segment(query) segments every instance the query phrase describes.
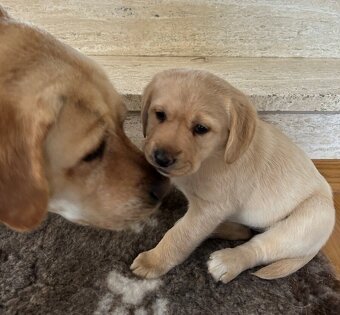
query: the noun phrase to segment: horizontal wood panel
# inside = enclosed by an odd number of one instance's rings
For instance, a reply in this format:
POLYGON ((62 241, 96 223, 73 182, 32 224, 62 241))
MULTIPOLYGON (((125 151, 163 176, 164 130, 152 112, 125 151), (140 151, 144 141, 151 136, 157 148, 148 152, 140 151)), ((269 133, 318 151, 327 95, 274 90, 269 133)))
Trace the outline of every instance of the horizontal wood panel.
MULTIPOLYGON (((339 247, 340 241, 340 193, 335 193, 334 196, 334 203, 336 210, 336 221, 334 229, 332 234, 330 238, 323 249, 323 252, 328 258, 331 262, 333 266, 338 279, 340 280, 340 245, 339 247)), ((338 164, 340 168, 340 161, 339 160, 338 164)))
MULTIPOLYGON (((259 116, 264 120, 278 127, 284 133, 288 136, 308 154, 310 158, 317 159, 340 159, 340 124, 338 123, 340 120, 340 114, 334 115, 310 114, 263 114, 259 116)), ((130 113, 125 123, 125 129, 129 137, 139 146, 141 146, 143 139, 139 113, 130 113)))
MULTIPOLYGON (((314 163, 322 175, 325 177, 332 187, 334 193, 336 193, 340 194, 340 163, 340 159, 336 160, 314 160, 314 163)), ((338 197, 339 204, 338 202, 338 210, 340 214, 340 195, 338 197)))
POLYGON ((171 68, 190 68, 210 71, 227 80, 236 87, 242 90, 251 97, 258 110, 265 111, 340 111, 340 59, 312 59, 278 58, 231 58, 219 57, 201 58, 179 57, 129 57, 93 56, 95 60, 104 67, 108 75, 115 86, 121 93, 128 96, 128 110, 139 110, 140 96, 145 86, 157 72, 171 68))
POLYGON ((340 165, 338 165, 337 168, 333 168, 325 169, 322 170, 323 174, 329 178, 329 180, 336 181, 338 181, 340 184, 340 165))
POLYGON ((254 57, 340 57, 340 6, 338 1, 328 0, 291 0, 285 1, 247 0, 243 1, 229 0, 208 0, 174 1, 166 0, 150 1, 130 0, 122 1, 100 0, 65 1, 57 0, 3 0, 2 4, 14 16, 28 20, 47 30, 65 42, 87 54, 94 55, 138 55, 161 56, 221 56, 254 57))
POLYGON ((278 127, 283 132, 287 135, 307 153, 310 158, 317 159, 340 159, 340 114, 331 115, 321 114, 261 114, 262 119, 271 123, 278 127))

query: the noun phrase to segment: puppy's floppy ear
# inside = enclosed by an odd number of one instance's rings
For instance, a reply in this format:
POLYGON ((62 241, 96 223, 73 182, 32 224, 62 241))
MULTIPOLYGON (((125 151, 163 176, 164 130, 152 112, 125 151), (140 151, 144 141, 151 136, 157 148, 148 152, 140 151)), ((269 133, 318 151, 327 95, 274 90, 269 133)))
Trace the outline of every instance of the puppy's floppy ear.
POLYGON ((227 142, 225 153, 225 161, 230 164, 237 160, 248 148, 253 138, 255 132, 257 116, 256 111, 254 107, 247 98, 246 96, 236 93, 232 98, 228 100, 229 124, 229 136, 227 142))
POLYGON ((12 228, 19 231, 26 231, 35 228, 42 220, 47 210, 49 191, 44 169, 44 163, 43 144, 48 128, 52 122, 55 113, 47 112, 45 104, 37 104, 37 106, 27 106, 23 110, 9 101, 2 101, 0 102, 0 163, 0 221, 12 228))
POLYGON ((152 80, 146 87, 144 90, 142 97, 141 115, 143 130, 143 136, 146 137, 147 126, 148 120, 148 111, 151 103, 154 80, 152 80))

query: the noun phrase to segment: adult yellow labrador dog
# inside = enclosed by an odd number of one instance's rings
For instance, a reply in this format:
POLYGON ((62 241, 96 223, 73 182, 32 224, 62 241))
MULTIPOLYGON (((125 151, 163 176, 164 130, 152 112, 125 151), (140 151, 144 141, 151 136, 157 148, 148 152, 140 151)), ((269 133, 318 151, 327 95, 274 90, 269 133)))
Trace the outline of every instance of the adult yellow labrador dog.
POLYGON ((260 120, 254 107, 245 95, 220 78, 203 71, 169 70, 156 75, 144 91, 142 115, 144 131, 146 136, 145 151, 146 158, 163 174, 171 178, 175 185, 184 192, 189 201, 189 211, 165 235, 155 248, 139 255, 131 266, 134 273, 140 276, 150 278, 162 275, 181 262, 206 238, 213 234, 230 239, 245 239, 251 236, 246 226, 264 231, 242 245, 213 252, 208 263, 208 268, 214 279, 227 283, 245 270, 259 265, 270 264, 255 273, 259 277, 269 279, 286 276, 300 268, 315 256, 328 239, 334 226, 335 212, 330 187, 304 152, 273 126, 260 120))
POLYGON ((159 175, 146 161, 143 155, 128 139, 123 130, 123 126, 126 110, 121 97, 115 90, 102 70, 91 60, 58 41, 47 33, 31 26, 14 21, 0 6, 0 221, 12 228, 21 231, 29 230, 39 225, 48 209, 59 214, 72 221, 82 224, 89 224, 108 229, 120 229, 150 214, 157 206, 169 187, 168 180, 159 175))

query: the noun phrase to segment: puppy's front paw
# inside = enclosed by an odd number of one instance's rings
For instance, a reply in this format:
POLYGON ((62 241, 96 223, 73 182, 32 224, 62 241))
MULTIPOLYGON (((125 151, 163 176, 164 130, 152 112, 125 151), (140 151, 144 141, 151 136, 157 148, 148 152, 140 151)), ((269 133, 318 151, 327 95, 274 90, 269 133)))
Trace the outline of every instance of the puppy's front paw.
POLYGON ((154 252, 154 250, 149 250, 138 255, 133 262, 130 268, 135 275, 145 278, 156 278, 161 276, 167 272, 168 271, 162 264, 157 257, 157 256, 154 252))
POLYGON ((216 281, 220 281, 224 283, 228 283, 240 274, 244 270, 243 266, 242 257, 237 254, 237 250, 228 248, 228 249, 219 250, 211 254, 210 258, 207 264, 209 273, 211 274, 216 281))

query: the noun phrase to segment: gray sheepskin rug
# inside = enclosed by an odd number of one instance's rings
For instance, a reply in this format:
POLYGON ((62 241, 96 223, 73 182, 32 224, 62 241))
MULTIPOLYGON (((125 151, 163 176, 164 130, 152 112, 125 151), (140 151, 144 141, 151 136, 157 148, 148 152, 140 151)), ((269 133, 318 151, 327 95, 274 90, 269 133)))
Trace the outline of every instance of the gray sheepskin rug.
POLYGON ((79 226, 68 222, 58 216, 51 214, 41 228, 33 233, 21 234, 8 230, 5 226, 0 226, 0 314, 36 315, 43 314, 92 314, 97 315, 116 314, 123 315, 134 314, 138 315, 155 314, 203 314, 248 314, 340 314, 340 285, 332 273, 326 259, 321 254, 298 272, 286 278, 270 281, 262 280, 251 275, 251 271, 246 271, 227 285, 215 282, 207 272, 206 262, 213 251, 227 247, 237 246, 238 242, 230 242, 223 240, 207 240, 181 265, 175 268, 162 278, 153 280, 142 280, 135 277, 130 271, 129 267, 133 260, 140 252, 154 247, 170 227, 182 216, 186 209, 186 201, 180 193, 174 191, 165 201, 158 213, 144 223, 127 232, 114 232, 79 226))

